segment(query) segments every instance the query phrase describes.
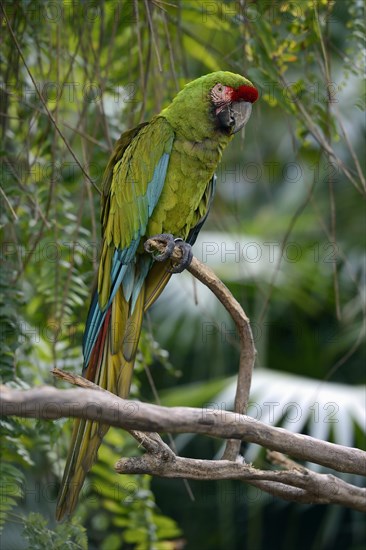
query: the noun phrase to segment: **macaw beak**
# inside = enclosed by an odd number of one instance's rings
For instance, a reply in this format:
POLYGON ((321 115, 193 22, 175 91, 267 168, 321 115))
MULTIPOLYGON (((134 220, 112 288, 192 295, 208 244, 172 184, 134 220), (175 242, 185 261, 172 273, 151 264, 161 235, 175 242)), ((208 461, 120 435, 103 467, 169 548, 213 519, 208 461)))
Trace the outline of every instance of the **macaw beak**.
POLYGON ((248 121, 250 117, 252 109, 252 103, 244 101, 239 101, 231 103, 224 107, 221 111, 217 116, 219 120, 221 126, 227 129, 231 134, 235 134, 243 128, 248 121))

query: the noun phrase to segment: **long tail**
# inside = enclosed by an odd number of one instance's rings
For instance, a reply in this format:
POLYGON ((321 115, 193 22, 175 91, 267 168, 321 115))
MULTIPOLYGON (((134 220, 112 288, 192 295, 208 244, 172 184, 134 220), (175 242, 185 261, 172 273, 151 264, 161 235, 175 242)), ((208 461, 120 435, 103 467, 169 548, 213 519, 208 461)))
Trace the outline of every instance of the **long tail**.
MULTIPOLYGON (((170 277, 166 264, 159 264, 155 263, 149 272, 131 313, 129 304, 124 299, 122 287, 118 290, 106 314, 91 354, 88 365, 83 374, 87 379, 91 380, 100 386, 123 398, 127 397, 129 392, 137 348, 140 335, 143 316, 143 312, 147 310, 162 292, 170 277)), ((70 448, 59 493, 56 511, 56 518, 59 522, 65 515, 70 515, 74 510, 86 475, 97 458, 97 451, 110 426, 94 421, 75 419, 70 448)))

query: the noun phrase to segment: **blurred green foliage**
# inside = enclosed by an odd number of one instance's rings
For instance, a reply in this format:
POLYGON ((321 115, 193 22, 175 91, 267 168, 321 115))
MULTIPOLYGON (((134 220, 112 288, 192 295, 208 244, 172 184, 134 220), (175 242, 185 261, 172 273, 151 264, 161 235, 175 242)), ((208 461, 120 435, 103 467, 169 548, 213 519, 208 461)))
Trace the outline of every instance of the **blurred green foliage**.
MULTIPOLYGON (((21 388, 53 382, 49 372, 54 366, 79 372, 81 368, 81 338, 99 250, 99 196, 96 190, 114 142, 124 130, 157 113, 187 81, 214 70, 224 69, 246 74, 261 91, 261 100, 255 105, 244 141, 238 136, 225 153, 218 174, 218 194, 196 252, 210 262, 249 314, 255 331, 259 366, 319 379, 358 385, 365 382, 364 279, 364 61, 364 12, 361 0, 205 1, 119 0, 84 2, 2 1, 7 17, 1 17, 5 40, 1 47, 1 240, 0 318, 2 329, 1 380, 21 388), (43 99, 35 92, 32 76, 43 99)), ((284 503, 236 484, 191 484, 196 500, 192 503, 181 481, 153 480, 146 477, 117 478, 112 466, 119 456, 137 453, 135 442, 119 431, 110 430, 81 498, 77 516, 68 524, 54 527, 54 505, 70 434, 70 422, 51 423, 8 419, 1 424, 2 447, 0 521, 4 525, 3 548, 86 548, 112 548, 241 548, 361 548, 364 526, 359 514, 331 506, 322 508, 284 503), (17 525, 24 522, 23 536, 17 525)), ((192 283, 176 278, 147 320, 132 390, 133 397, 156 400, 145 372, 151 372, 166 404, 199 406, 215 399, 236 373, 238 352, 231 322, 198 286, 196 307, 192 283)), ((177 443, 186 456, 212 457, 219 445, 207 438, 178 438, 177 443)), ((352 426, 352 420, 340 401, 341 420, 352 426)), ((354 426, 355 441, 362 437, 354 426)))

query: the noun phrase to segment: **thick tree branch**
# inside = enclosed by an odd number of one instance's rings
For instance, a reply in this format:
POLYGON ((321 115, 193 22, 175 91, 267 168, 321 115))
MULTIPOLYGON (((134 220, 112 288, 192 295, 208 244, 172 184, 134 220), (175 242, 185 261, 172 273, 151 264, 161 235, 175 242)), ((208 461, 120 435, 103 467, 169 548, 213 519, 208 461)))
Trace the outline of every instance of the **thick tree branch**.
POLYGON ((266 448, 279 451, 301 460, 316 463, 340 471, 362 475, 366 475, 366 452, 356 449, 318 440, 309 436, 290 432, 282 428, 272 427, 250 417, 230 412, 186 407, 166 407, 123 399, 104 391, 86 389, 60 390, 47 386, 26 390, 15 390, 5 386, 0 386, 0 416, 16 416, 49 419, 58 419, 62 417, 76 417, 99 421, 117 427, 145 432, 197 433, 219 438, 240 440, 259 444, 266 448))
MULTIPOLYGON (((366 490, 349 484, 331 474, 318 474, 298 465, 279 453, 270 453, 270 459, 287 471, 266 471, 258 470, 240 460, 234 461, 223 460, 215 461, 183 458, 176 455, 155 431, 175 433, 190 432, 225 438, 231 438, 258 443, 268 448, 280 450, 300 459, 325 465, 336 470, 366 475, 366 453, 357 449, 345 447, 317 440, 311 437, 292 433, 280 428, 273 428, 249 417, 232 413, 181 407, 169 408, 124 400, 100 388, 90 389, 93 384, 72 374, 71 381, 89 387, 89 389, 61 390, 46 386, 29 390, 15 390, 0 385, 0 416, 12 415, 37 418, 54 419, 66 416, 85 418, 124 428, 144 447, 147 453, 141 457, 121 459, 116 466, 118 473, 145 473, 162 477, 207 480, 236 479, 253 485, 264 491, 287 500, 310 503, 335 503, 366 512, 366 490)), ((70 378, 67 374, 63 373, 62 378, 70 378)))

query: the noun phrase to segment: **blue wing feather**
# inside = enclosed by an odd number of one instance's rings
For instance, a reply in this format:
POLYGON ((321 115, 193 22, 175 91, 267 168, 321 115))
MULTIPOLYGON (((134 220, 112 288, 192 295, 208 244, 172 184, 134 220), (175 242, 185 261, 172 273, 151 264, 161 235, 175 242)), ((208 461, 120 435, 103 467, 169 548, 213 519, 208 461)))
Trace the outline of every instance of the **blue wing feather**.
POLYGON ((132 298, 131 307, 132 312, 135 304, 151 263, 150 256, 146 259, 141 260, 138 272, 136 274, 135 265, 135 257, 140 241, 146 230, 147 222, 141 223, 143 219, 146 219, 146 207, 148 211, 148 219, 152 214, 163 189, 170 157, 170 153, 173 141, 173 136, 168 145, 169 153, 164 152, 155 168, 152 179, 147 186, 146 194, 136 198, 139 210, 140 227, 128 247, 121 249, 116 248, 113 257, 111 271, 111 279, 110 294, 108 302, 104 310, 100 309, 98 301, 98 292, 96 291, 93 297, 89 311, 83 339, 83 343, 84 365, 88 365, 92 351, 107 312, 121 284, 123 284, 123 291, 126 301, 132 298))

